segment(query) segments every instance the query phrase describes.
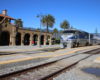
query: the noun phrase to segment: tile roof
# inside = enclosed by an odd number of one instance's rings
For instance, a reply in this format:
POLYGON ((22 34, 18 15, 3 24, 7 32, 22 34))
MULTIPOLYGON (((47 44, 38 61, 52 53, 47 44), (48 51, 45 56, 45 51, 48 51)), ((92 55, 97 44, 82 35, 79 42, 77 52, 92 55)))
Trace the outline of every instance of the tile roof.
POLYGON ((1 13, 0 12, 0 17, 11 18, 9 19, 15 20, 17 20, 9 16, 5 15, 1 13))

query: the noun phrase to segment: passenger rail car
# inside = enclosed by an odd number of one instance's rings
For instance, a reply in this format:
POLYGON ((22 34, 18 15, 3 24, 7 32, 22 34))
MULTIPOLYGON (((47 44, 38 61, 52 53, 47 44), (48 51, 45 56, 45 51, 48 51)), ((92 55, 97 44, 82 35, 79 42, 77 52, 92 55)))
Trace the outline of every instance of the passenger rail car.
POLYGON ((96 37, 95 37, 91 34, 90 34, 87 32, 75 29, 65 29, 67 30, 63 31, 63 34, 61 36, 60 48, 63 48, 68 47, 68 48, 82 46, 93 45, 96 44, 94 45, 100 44, 100 38, 96 37))

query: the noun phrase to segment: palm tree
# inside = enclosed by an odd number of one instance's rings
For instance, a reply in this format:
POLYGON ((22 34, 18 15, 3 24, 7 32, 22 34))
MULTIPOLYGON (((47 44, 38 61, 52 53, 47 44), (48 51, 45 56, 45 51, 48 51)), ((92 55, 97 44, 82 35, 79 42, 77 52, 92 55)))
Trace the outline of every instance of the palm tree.
POLYGON ((30 28, 27 29, 30 30, 30 28))
POLYGON ((63 23, 60 24, 60 27, 64 29, 64 30, 69 28, 69 22, 66 20, 64 20, 63 23))
POLYGON ((40 31, 43 32, 44 32, 44 30, 40 31))
POLYGON ((64 33, 63 32, 63 30, 60 30, 60 34, 64 33))
POLYGON ((51 27, 52 28, 55 22, 55 18, 51 15, 49 14, 44 16, 43 16, 41 20, 43 26, 47 26, 47 33, 48 31, 48 27, 51 27))
POLYGON ((57 33, 58 35, 58 30, 55 28, 53 31, 53 32, 55 35, 55 40, 56 38, 57 33))
POLYGON ((16 26, 19 27, 23 27, 23 23, 21 19, 17 19, 15 22, 16 26))
POLYGON ((40 31, 39 27, 38 29, 37 27, 37 31, 40 31))

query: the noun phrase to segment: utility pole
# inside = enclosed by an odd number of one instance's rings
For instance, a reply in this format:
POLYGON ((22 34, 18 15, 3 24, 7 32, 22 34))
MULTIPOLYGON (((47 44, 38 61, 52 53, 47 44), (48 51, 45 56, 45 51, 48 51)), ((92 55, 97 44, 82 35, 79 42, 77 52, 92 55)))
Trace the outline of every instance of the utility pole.
POLYGON ((42 13, 41 13, 36 17, 40 17, 40 43, 39 47, 41 47, 41 21, 42 13))
POLYGON ((90 32, 89 34, 89 46, 90 44, 90 32))
POLYGON ((97 36, 98 36, 98 32, 96 27, 95 34, 97 36))

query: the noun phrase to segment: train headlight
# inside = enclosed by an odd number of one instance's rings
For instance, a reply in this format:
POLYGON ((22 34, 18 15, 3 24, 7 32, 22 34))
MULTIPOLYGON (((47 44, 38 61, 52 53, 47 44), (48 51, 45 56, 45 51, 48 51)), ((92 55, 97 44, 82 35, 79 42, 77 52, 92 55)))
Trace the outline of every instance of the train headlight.
POLYGON ((71 40, 66 40, 69 41, 71 40))

